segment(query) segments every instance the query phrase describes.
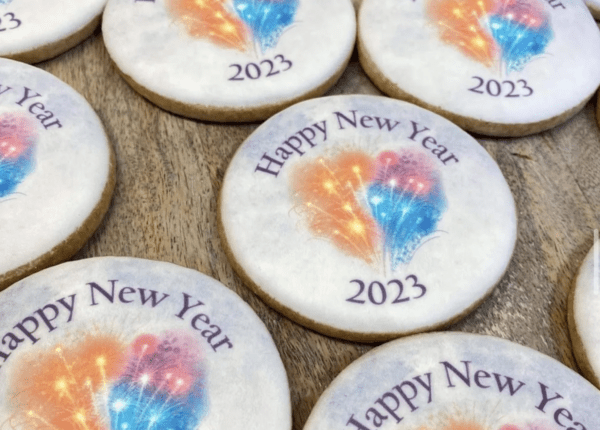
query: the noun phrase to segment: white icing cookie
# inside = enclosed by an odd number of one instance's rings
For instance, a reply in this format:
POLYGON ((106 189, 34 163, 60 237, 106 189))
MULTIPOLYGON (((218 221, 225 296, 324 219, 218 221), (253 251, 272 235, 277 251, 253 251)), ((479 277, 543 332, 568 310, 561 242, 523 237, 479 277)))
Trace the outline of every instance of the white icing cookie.
POLYGON ((114 156, 100 120, 85 99, 66 84, 50 74, 34 67, 6 59, 0 59, 0 236, 5 246, 0 246, 0 289, 36 271, 65 260, 80 249, 100 223, 109 205, 115 180, 114 156))
POLYGON ((594 18, 599 19, 600 19, 600 0, 585 0, 585 2, 594 18))
POLYGON ((338 96, 303 102, 275 116, 256 130, 238 150, 227 170, 220 197, 221 234, 232 263, 240 275, 266 302, 298 322, 328 335, 363 341, 376 341, 446 325, 466 314, 485 298, 502 276, 510 260, 516 238, 516 217, 513 197, 497 164, 473 138, 441 117, 408 103, 381 97, 365 96, 338 96))
POLYGON ((345 68, 354 45, 356 31, 355 12, 350 0, 201 0, 110 0, 104 13, 103 34, 108 51, 127 81, 141 94, 164 109, 186 116, 215 121, 247 121, 264 119, 287 106, 304 99, 322 94, 334 83, 345 68))
POLYGON ((266 328, 250 307, 234 293, 215 280, 197 272, 167 263, 127 258, 98 258, 67 263, 36 274, 16 284, 0 294, 0 411, 4 423, 14 430, 49 429, 71 430, 88 429, 118 430, 139 429, 191 430, 199 429, 232 430, 291 429, 291 409, 287 377, 279 355, 266 328))
POLYGON ((322 430, 339 429, 356 430, 397 429, 430 430, 586 430, 600 427, 600 416, 597 411, 600 398, 598 391, 580 376, 557 361, 536 351, 505 340, 492 337, 460 333, 436 333, 398 340, 376 348, 350 365, 332 383, 317 402, 303 430, 322 430))
POLYGON ((600 299, 600 243, 596 242, 595 246, 590 250, 579 271, 570 296, 569 307, 569 326, 575 356, 582 372, 591 382, 600 388, 600 330, 599 319, 600 299))
POLYGON ((102 11, 107 0, 0 0, 0 56, 30 63, 36 63, 56 56, 76 45, 92 34, 95 29, 99 24, 102 11))
POLYGON ((490 135, 517 136, 538 132, 562 123, 579 111, 600 85, 600 31, 581 0, 364 0, 359 13, 359 56, 364 69, 378 87, 391 96, 413 102, 443 115, 467 130, 490 135))

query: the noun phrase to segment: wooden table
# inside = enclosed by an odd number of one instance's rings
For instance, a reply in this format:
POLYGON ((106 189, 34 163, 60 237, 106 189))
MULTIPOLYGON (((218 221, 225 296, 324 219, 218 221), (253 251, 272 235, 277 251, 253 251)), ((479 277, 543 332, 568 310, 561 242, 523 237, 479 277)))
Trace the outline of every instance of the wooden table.
MULTIPOLYGON (((274 338, 289 376, 295 430, 301 429, 318 397, 338 373, 373 346, 332 339, 303 328, 269 308, 244 285, 228 263, 217 229, 217 198, 228 163, 238 147, 259 124, 225 125, 195 121, 175 116, 156 107, 134 92, 117 73, 103 45, 101 34, 98 30, 95 35, 79 46, 57 58, 38 65, 68 83, 87 98, 104 123, 115 150, 118 164, 117 184, 111 207, 100 228, 74 259, 102 256, 129 256, 167 261, 198 270, 219 280, 246 300, 265 323, 274 338)), ((519 221, 517 245, 508 271, 489 299, 471 315, 449 329, 494 335, 531 347, 575 368, 567 326, 567 297, 580 263, 592 245, 594 229, 600 228, 600 132, 595 119, 593 101, 567 123, 548 132, 517 139, 478 139, 500 166, 514 195, 519 221)), ((328 94, 351 93, 378 94, 354 57, 342 79, 328 94)))

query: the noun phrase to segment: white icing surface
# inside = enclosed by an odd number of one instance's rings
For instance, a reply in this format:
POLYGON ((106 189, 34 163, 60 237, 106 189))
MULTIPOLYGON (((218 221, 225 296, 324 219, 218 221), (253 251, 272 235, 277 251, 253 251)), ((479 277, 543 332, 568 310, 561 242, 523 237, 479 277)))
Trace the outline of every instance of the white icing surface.
MULTIPOLYGON (((598 253, 600 248, 596 249, 592 247, 581 266, 577 278, 575 286, 573 306, 573 316, 577 331, 583 344, 588 361, 595 375, 600 375, 600 327, 598 323, 598 311, 600 308, 600 257, 594 253, 598 253)), ((596 243, 596 247, 600 247, 600 244, 596 243)))
MULTIPOLYGON (((392 336, 438 326, 462 314, 485 296, 501 278, 509 262, 516 238, 516 216, 513 198, 502 174, 493 160, 473 138, 443 118, 410 104, 382 97, 362 96, 338 96, 300 103, 273 117, 255 131, 239 149, 228 168, 222 188, 220 218, 233 256, 253 283, 285 309, 290 309, 318 324, 368 337, 370 333, 392 336), (321 237, 309 229, 308 206, 294 199, 291 178, 299 166, 318 165, 320 158, 331 160, 344 151, 362 151, 372 160, 385 151, 404 151, 419 153, 433 165, 440 176, 447 204, 434 232, 423 237, 411 261, 392 267, 382 228, 377 226, 371 264, 360 256, 348 254, 334 243, 335 227, 321 237), (295 152, 286 159, 276 176, 259 170, 256 166, 267 167, 264 155, 275 157, 275 150, 304 127, 310 127, 315 134, 312 148, 304 141, 301 157, 295 152), (445 146, 460 161, 445 164, 422 146, 421 141, 428 136, 445 146), (352 110, 357 111, 357 129, 341 118, 342 130, 335 111, 352 117, 352 110), (378 129, 375 117, 400 123, 390 131, 378 129), (375 280, 385 285, 387 298, 381 306, 373 303, 382 301, 381 286, 371 286, 373 301, 368 297, 369 285, 375 280), (348 302, 359 290, 359 283, 351 280, 363 280, 366 289, 357 299, 366 302, 362 304, 348 302), (411 121, 430 130, 409 139, 414 130, 411 121), (399 288, 394 279, 403 282, 404 292, 397 304, 391 304, 398 296, 399 288), (312 124, 326 124, 327 140, 312 124), (364 124, 373 128, 360 126, 362 115, 371 116, 364 124), (411 276, 427 288, 424 295, 411 276)), ((371 213, 366 201, 367 185, 355 187, 353 194, 358 201, 353 213, 371 213)), ((394 209, 397 217, 403 209, 412 208, 408 199, 394 209)), ((337 214, 346 212, 345 201, 335 203, 337 214)), ((302 183, 310 183, 310 176, 306 171, 300 175, 302 183)), ((399 229, 417 228, 410 222, 399 229)), ((330 181, 341 183, 338 176, 330 181)), ((360 183, 367 184, 364 174, 360 183)), ((425 144, 433 148, 430 140, 425 144)))
MULTIPOLYGON (((114 430, 154 427, 146 420, 153 419, 157 429, 254 429, 291 429, 291 410, 287 377, 276 348, 266 328, 250 307, 234 293, 215 280, 198 272, 167 263, 127 258, 108 257, 70 262, 41 272, 21 281, 0 294, 0 335, 7 340, 6 333, 22 333, 14 326, 32 315, 40 327, 30 335, 39 340, 34 343, 28 338, 13 351, 5 344, 0 345, 0 353, 11 353, 6 359, 0 358, 0 417, 11 417, 12 429, 29 430, 44 420, 51 422, 52 411, 59 410, 71 426, 62 428, 76 428, 78 417, 85 416, 87 427, 114 430), (159 340, 178 338, 169 352, 158 347, 153 350, 151 341, 139 342, 140 336, 153 336, 159 340), (40 407, 31 396, 37 386, 47 390, 40 407), (29 377, 24 382, 16 379, 24 372, 27 360, 40 360, 27 370, 29 377), (36 309, 44 310, 54 328, 51 332, 36 309), (184 313, 185 295, 189 297, 189 308, 184 313), (62 298, 73 309, 72 313, 60 302, 62 298), (111 345, 103 348, 88 346, 99 343, 111 345), (155 307, 149 296, 155 290, 155 307), (219 333, 211 339, 206 330, 219 333), (105 377, 99 379, 101 363, 105 377), (86 388, 85 380, 91 381, 91 388, 86 388), (142 305, 143 293, 149 301, 142 305), (51 306, 55 306, 59 313, 55 316, 51 306), (140 351, 153 351, 144 356, 140 351), (45 382, 41 375, 50 375, 45 382), (92 392, 93 402, 86 394, 92 392), (178 359, 186 354, 190 359, 178 359), (127 386, 128 391, 118 389, 127 386)), ((31 328, 31 319, 23 327, 31 328)))
POLYGON ((90 22, 101 13, 107 0, 12 0, 7 3, 0 1, 0 28, 7 30, 0 32, 0 56, 14 55, 20 53, 27 52, 59 41, 75 33, 90 22), (19 25, 16 20, 20 21, 19 25))
MULTIPOLYGON (((149 90, 166 98, 192 105, 197 104, 220 108, 252 107, 283 102, 304 94, 324 83, 343 67, 353 48, 356 31, 355 12, 349 0, 332 0, 325 2, 314 0, 300 0, 293 23, 285 29, 276 46, 261 53, 260 47, 250 47, 247 52, 232 48, 220 47, 207 39, 190 36, 185 29, 167 10, 164 0, 133 2, 129 0, 109 0, 103 19, 103 35, 107 49, 121 71, 149 90), (244 75, 246 67, 251 63, 261 66, 261 78, 251 79, 244 75), (233 64, 239 64, 243 69, 240 76, 244 81, 231 81, 238 70, 233 64), (269 72, 268 60, 274 63, 273 76, 266 76, 269 72), (284 60, 292 61, 290 69, 284 60)), ((256 76, 256 66, 249 66, 250 75, 256 76)), ((231 11, 232 6, 228 0, 225 4, 231 11)))
MULTIPOLYGON (((99 201, 109 178, 110 147, 101 122, 87 101, 70 87, 50 74, 37 68, 9 60, 0 59, 0 115, 15 114, 28 118, 34 124, 37 136, 33 170, 13 191, 0 198, 0 235, 3 244, 0 248, 0 273, 4 274, 38 258, 60 244, 85 222, 99 201), (51 111, 54 117, 45 121, 46 129, 36 116, 43 115, 42 111, 51 111), (25 88, 29 89, 30 98, 24 101, 20 107, 17 103, 25 96, 25 88), (45 109, 30 106, 37 102, 41 103, 45 109), (57 119, 62 127, 50 126, 57 119)), ((0 170, 0 179, 6 179, 3 174, 0 170)))
MULTIPOLYGON (((501 55, 498 50, 493 64, 489 66, 468 56, 456 45, 442 41, 441 30, 433 19, 427 16, 426 5, 432 0, 407 1, 385 0, 364 0, 359 17, 359 32, 365 48, 383 74, 403 91, 426 103, 468 118, 500 124, 526 124, 537 123, 561 114, 577 105, 592 95, 600 83, 600 32, 581 0, 564 0, 553 2, 554 8, 547 1, 535 0, 526 1, 539 7, 547 18, 553 35, 541 54, 533 56, 521 70, 508 70, 506 61, 500 61, 501 55), (501 94, 494 97, 486 91, 489 83, 492 95, 497 93, 496 83, 502 83, 501 94), (510 81, 515 85, 514 97, 509 97, 511 84, 504 81, 510 81), (471 88, 483 93, 472 92, 471 88)), ((479 20, 481 27, 490 26, 488 14, 479 20)))
POLYGON ((370 430, 375 429, 490 429, 521 430, 532 429, 557 430, 561 428, 597 428, 600 424, 597 408, 600 396, 597 390, 580 376, 557 361, 536 351, 499 338, 460 333, 436 333, 397 340, 376 348, 347 367, 332 383, 317 402, 303 430, 322 430, 336 428, 349 428, 356 430, 358 422, 370 430), (374 423, 378 413, 381 420, 378 426, 374 423))

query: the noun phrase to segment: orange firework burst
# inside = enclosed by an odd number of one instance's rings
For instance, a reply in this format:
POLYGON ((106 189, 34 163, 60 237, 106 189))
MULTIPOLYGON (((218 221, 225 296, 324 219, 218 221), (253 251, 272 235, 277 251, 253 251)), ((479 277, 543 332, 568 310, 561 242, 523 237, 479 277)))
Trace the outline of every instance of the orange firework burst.
POLYGON ((356 196, 357 190, 362 189, 371 179, 373 175, 373 163, 369 155, 358 152, 346 152, 331 160, 320 158, 296 170, 292 177, 291 184, 295 199, 303 208, 311 231, 318 236, 328 238, 343 251, 371 263, 375 253, 375 246, 377 242, 377 226, 370 216, 361 208, 356 196))
POLYGON ((121 373, 124 363, 125 345, 107 336, 87 336, 79 344, 68 347, 57 347, 23 361, 13 377, 13 403, 17 411, 16 420, 24 423, 24 429, 104 430, 98 410, 99 396, 106 396, 108 388, 107 381, 121 373))
POLYGON ((486 14, 495 9, 495 0, 430 0, 427 4, 427 14, 437 24, 442 40, 457 47, 466 55, 488 66, 493 66, 497 51, 495 42, 492 37, 481 25, 481 21, 486 14))
POLYGON ((248 44, 248 32, 244 24, 234 15, 227 10, 225 6, 224 0, 167 0, 166 4, 169 11, 177 21, 181 22, 191 36, 201 38, 206 38, 217 44, 224 46, 241 50, 245 50, 248 44))

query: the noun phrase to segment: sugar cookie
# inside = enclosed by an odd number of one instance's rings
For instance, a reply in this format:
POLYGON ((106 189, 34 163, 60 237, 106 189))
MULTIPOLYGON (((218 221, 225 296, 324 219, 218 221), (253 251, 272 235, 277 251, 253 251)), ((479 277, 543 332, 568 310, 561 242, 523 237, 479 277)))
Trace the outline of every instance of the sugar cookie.
POLYGON ((36 63, 56 56, 68 50, 90 36, 100 23, 100 17, 107 0, 0 0, 0 56, 30 63, 36 63))
POLYGON ((512 430, 591 429, 600 427, 600 416, 597 411, 600 395, 596 389, 579 375, 557 361, 536 351, 508 341, 492 337, 461 333, 436 333, 393 341, 373 350, 350 365, 334 380, 318 401, 303 430, 327 430, 341 428, 352 430, 398 429, 445 430, 512 430))
POLYGON ((333 336, 362 341, 377 341, 445 325, 465 315, 485 298, 501 278, 509 262, 516 239, 516 217, 513 197, 497 164, 475 140, 450 122, 422 108, 389 98, 357 95, 330 97, 304 102, 283 111, 258 128, 237 151, 226 173, 220 197, 220 228, 230 260, 243 279, 269 304, 303 325, 333 336))
POLYGON ((47 429, 104 429, 108 430, 145 429, 195 430, 291 429, 291 405, 286 373, 276 348, 265 326, 248 305, 234 293, 215 280, 192 270, 166 263, 138 259, 109 257, 70 262, 43 271, 21 281, 0 294, 0 397, 0 414, 13 430, 47 429))
POLYGON ((166 110, 189 117, 214 121, 251 121, 265 118, 295 102, 324 93, 337 79, 347 64, 354 45, 356 30, 355 12, 350 0, 331 0, 324 2, 317 0, 206 0, 199 2, 192 0, 110 0, 104 13, 103 34, 108 51, 126 80, 142 95, 166 110))
POLYGON ((0 235, 3 244, 0 248, 0 289, 36 271, 65 260, 79 250, 99 225, 109 205, 115 181, 114 156, 100 120, 84 98, 63 82, 50 74, 32 66, 0 58, 0 235))
POLYGON ((598 321, 598 310, 600 306, 600 242, 593 246, 580 268, 571 293, 569 303, 569 326, 575 357, 582 372, 591 382, 600 388, 600 327, 598 321))
POLYGON ((386 0, 364 0, 359 13, 359 56, 364 69, 378 87, 388 95, 415 103, 441 114, 467 130, 488 135, 519 136, 546 130, 565 121, 581 109, 600 85, 600 31, 581 0, 424 0, 408 1, 386 0))

